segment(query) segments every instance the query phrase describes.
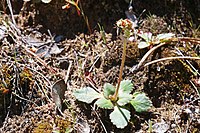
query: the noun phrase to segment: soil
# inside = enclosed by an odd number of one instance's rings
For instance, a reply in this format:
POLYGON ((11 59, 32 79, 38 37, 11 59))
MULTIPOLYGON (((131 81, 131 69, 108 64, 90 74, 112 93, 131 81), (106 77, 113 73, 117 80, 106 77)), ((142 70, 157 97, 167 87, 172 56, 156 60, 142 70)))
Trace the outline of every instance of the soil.
MULTIPOLYGON (((5 28, 5 23, 9 27, 5 33, 0 33, 0 110, 0 132, 32 132, 36 133, 47 132, 72 132, 85 133, 92 132, 96 133, 107 132, 125 133, 136 132, 140 133, 153 132, 160 133, 165 132, 182 133, 196 133, 200 132, 200 77, 199 73, 200 67, 200 60, 169 60, 160 62, 144 67, 137 71, 131 72, 133 66, 137 65, 142 58, 149 49, 140 50, 135 42, 128 41, 126 60, 123 75, 123 79, 130 79, 134 84, 134 91, 145 92, 152 102, 153 106, 148 112, 138 113, 131 107, 131 120, 128 125, 123 129, 117 129, 110 121, 109 116, 110 110, 105 110, 77 101, 73 95, 74 90, 93 85, 100 91, 106 82, 116 85, 118 81, 118 77, 121 61, 123 41, 117 34, 116 21, 122 18, 126 18, 125 12, 129 4, 122 0, 98 0, 80 1, 79 5, 88 19, 89 29, 82 15, 78 15, 76 8, 72 6, 68 9, 63 10, 61 7, 67 3, 63 0, 54 0, 47 4, 34 0, 27 2, 12 0, 12 8, 17 27, 16 29, 9 25, 12 16, 6 2, 2 1, 0 8, 3 12, 0 16, 0 29, 5 28), (53 87, 60 79, 66 79, 67 90, 64 93, 62 112, 58 110, 53 101, 52 91, 53 87), (99 28, 98 24, 105 29, 105 36, 99 28)), ((157 35, 161 33, 173 33, 178 37, 200 38, 200 31, 198 27, 200 23, 200 0, 174 0, 168 1, 150 0, 134 0, 133 6, 136 16, 140 15, 145 8, 147 10, 141 16, 142 23, 137 27, 138 30, 153 33, 153 35, 157 35)), ((159 48, 149 56, 146 62, 167 57, 180 56, 179 49, 184 56, 200 57, 200 44, 193 41, 180 41, 178 42, 172 42, 159 48)))

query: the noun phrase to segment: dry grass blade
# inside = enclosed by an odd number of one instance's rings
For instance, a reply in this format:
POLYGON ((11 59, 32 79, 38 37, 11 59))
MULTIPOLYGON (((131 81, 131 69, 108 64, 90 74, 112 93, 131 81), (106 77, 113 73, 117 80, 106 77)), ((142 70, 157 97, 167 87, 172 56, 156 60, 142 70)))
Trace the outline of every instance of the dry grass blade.
POLYGON ((200 57, 195 57, 183 56, 179 56, 177 57, 168 57, 155 60, 152 61, 147 63, 144 65, 145 67, 150 65, 156 63, 163 61, 169 60, 180 59, 187 59, 200 60, 200 57))
MULTIPOLYGON (((171 38, 165 42, 158 44, 160 45, 155 46, 148 51, 142 58, 138 64, 137 66, 132 67, 130 71, 133 73, 138 70, 142 67, 144 63, 151 54, 157 49, 165 45, 170 43, 171 42, 176 42, 180 41, 185 42, 183 41, 190 42, 200 44, 200 39, 198 38, 181 37, 177 37, 179 38, 171 38)), ((194 58, 198 59, 195 57, 194 57, 194 58)))

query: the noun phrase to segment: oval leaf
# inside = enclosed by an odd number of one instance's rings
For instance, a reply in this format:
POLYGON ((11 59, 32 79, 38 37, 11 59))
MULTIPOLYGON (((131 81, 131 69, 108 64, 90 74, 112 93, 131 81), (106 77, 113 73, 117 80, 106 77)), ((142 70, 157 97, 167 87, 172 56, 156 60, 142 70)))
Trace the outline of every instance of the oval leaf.
POLYGON ((133 85, 131 81, 132 80, 124 80, 122 81, 121 81, 120 86, 120 90, 119 94, 121 92, 125 93, 130 94, 133 89, 133 85))
POLYGON ((140 43, 139 41, 138 47, 139 49, 143 49, 149 47, 151 45, 149 43, 142 41, 140 43))
POLYGON ((90 103, 94 100, 98 98, 102 97, 102 95, 95 91, 93 88, 89 87, 86 87, 75 91, 74 93, 74 97, 75 96, 77 100, 88 103, 90 103))
POLYGON ((123 128, 128 125, 128 121, 130 120, 130 112, 127 110, 123 108, 116 106, 115 105, 114 110, 110 115, 111 122, 115 125, 116 125, 117 128, 123 128))
POLYGON ((137 92, 133 94, 134 98, 134 99, 130 101, 132 102, 130 102, 134 108, 135 108, 136 112, 142 112, 146 111, 152 106, 152 102, 150 100, 145 94, 146 93, 139 93, 137 92))
POLYGON ((125 93, 121 93, 123 94, 119 94, 119 98, 117 102, 120 106, 121 106, 125 105, 131 101, 132 97, 132 95, 125 93))
POLYGON ((59 80, 53 84, 52 89, 52 96, 53 100, 58 108, 61 110, 62 110, 62 101, 64 98, 65 91, 67 90, 67 87, 63 79, 61 80, 59 80))
POLYGON ((172 37, 176 35, 172 33, 164 33, 162 34, 157 35, 157 37, 156 38, 160 40, 172 38, 172 37))
POLYGON ((147 42, 151 41, 152 37, 152 33, 150 32, 146 32, 148 33, 142 33, 137 35, 139 36, 145 40, 147 42))
POLYGON ((103 91, 105 98, 109 99, 109 95, 113 95, 115 92, 115 87, 113 85, 109 83, 105 83, 104 86, 104 90, 103 91))
POLYGON ((98 107, 106 109, 112 109, 114 107, 111 101, 103 97, 99 99, 94 103, 97 104, 98 107))
POLYGON ((44 3, 50 3, 52 1, 50 0, 40 0, 44 3))

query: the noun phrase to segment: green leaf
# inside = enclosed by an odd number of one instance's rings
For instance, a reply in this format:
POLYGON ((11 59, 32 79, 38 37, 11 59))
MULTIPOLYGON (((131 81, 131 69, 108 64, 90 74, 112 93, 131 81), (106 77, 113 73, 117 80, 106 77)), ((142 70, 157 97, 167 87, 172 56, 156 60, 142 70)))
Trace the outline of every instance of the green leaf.
POLYGON ((130 102, 137 112, 142 112, 146 111, 152 106, 152 102, 150 100, 145 94, 146 93, 142 93, 136 92, 133 94, 134 98, 134 99, 130 101, 132 102, 130 102))
POLYGON ((172 33, 165 33, 157 35, 157 37, 156 38, 160 40, 168 39, 173 37, 174 36, 176 35, 172 33))
POLYGON ((123 80, 122 82, 121 80, 119 93, 123 92, 124 93, 130 94, 133 89, 133 85, 131 81, 132 80, 123 80))
POLYGON ((99 99, 94 103, 97 104, 98 107, 106 109, 112 109, 114 107, 112 102, 110 100, 103 97, 99 99))
POLYGON ((151 41, 152 37, 152 33, 148 32, 146 33, 138 34, 138 36, 139 36, 145 40, 147 42, 151 41))
POLYGON ((149 47, 151 45, 147 42, 141 41, 140 43, 139 41, 138 47, 139 49, 143 49, 149 47))
POLYGON ((119 98, 117 102, 120 106, 121 106, 125 105, 131 101, 132 97, 133 96, 127 93, 121 93, 120 95, 119 93, 119 98))
POLYGON ((75 96, 77 100, 88 103, 90 103, 94 100, 98 98, 102 97, 102 95, 94 90, 93 88, 89 87, 85 87, 83 88, 82 88, 78 90, 77 89, 74 93, 74 97, 75 96))
POLYGON ((40 0, 44 3, 50 3, 52 1, 50 0, 40 0))
POLYGON ((115 125, 116 125, 117 128, 123 128, 128 125, 128 121, 130 120, 130 112, 127 110, 123 108, 116 106, 115 105, 114 110, 110 115, 111 122, 115 125))
POLYGON ((105 98, 109 99, 109 96, 114 94, 115 92, 115 88, 112 84, 108 83, 105 83, 104 86, 104 90, 103 91, 105 98))

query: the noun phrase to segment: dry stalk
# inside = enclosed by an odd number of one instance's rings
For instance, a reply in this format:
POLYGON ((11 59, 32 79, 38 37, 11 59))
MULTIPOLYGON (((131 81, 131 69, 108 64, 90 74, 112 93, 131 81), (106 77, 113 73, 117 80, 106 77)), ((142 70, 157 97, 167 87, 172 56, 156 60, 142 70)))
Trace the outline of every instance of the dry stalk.
POLYGON ((184 56, 178 56, 176 57, 168 57, 155 60, 152 61, 145 64, 144 67, 148 66, 155 63, 167 60, 181 59, 187 59, 200 60, 200 57, 196 57, 184 56))
POLYGON ((69 65, 66 75, 64 79, 65 83, 67 83, 69 76, 72 65, 72 61, 69 61, 69 65))
MULTIPOLYGON (((176 38, 172 38, 168 40, 165 42, 158 44, 160 45, 155 46, 148 51, 142 58, 141 60, 136 66, 132 67, 130 71, 133 73, 140 69, 141 68, 142 68, 145 62, 152 53, 157 49, 167 44, 169 44, 169 42, 177 42, 181 41, 184 42, 184 41, 186 42, 190 42, 200 44, 200 39, 198 38, 181 37, 180 37, 176 38)), ((199 59, 198 57, 186 57, 188 58, 199 59)), ((163 59, 155 61, 158 62, 162 60, 166 60, 167 59, 163 59)), ((181 58, 179 57, 178 57, 179 60, 181 58)), ((170 57, 169 57, 169 58, 173 59, 170 57)), ((145 65, 148 66, 148 64, 145 65)), ((175 57, 176 58, 177 60, 177 57, 175 57)), ((183 58, 185 58, 184 56, 183 58)))

